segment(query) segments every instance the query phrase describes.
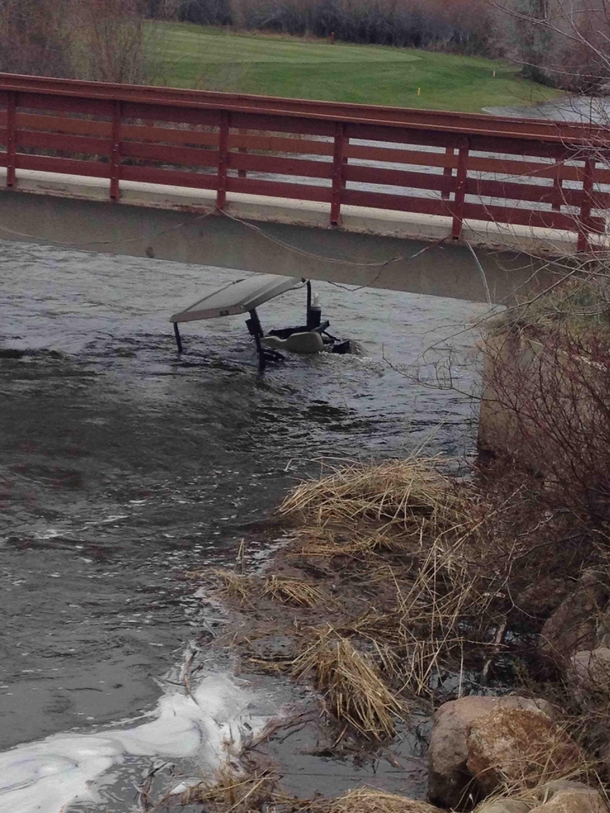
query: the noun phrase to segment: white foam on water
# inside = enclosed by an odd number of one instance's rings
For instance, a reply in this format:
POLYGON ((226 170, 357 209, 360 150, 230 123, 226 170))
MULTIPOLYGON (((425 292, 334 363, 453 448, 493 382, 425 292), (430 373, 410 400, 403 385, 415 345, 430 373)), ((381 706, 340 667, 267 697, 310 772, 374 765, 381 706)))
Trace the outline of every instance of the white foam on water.
POLYGON ((229 751, 234 752, 239 749, 243 727, 256 731, 263 726, 265 719, 252 715, 253 695, 245 688, 240 687, 228 675, 216 674, 203 678, 191 695, 175 692, 164 694, 150 720, 135 727, 92 734, 57 734, 38 742, 22 745, 0 754, 0 812, 11 813, 58 813, 69 803, 79 801, 100 801, 95 784, 110 768, 123 762, 127 756, 176 759, 188 757, 197 759, 205 770, 211 772, 221 764, 229 751))

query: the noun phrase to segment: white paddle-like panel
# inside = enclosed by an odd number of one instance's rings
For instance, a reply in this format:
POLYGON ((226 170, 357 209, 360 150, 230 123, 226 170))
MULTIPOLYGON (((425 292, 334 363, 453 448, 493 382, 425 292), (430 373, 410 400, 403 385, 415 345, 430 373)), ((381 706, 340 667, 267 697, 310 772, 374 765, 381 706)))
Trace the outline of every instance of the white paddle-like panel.
POLYGON ((293 277, 288 277, 266 274, 239 280, 199 300, 184 310, 171 316, 170 322, 177 323, 216 318, 220 317, 247 313, 268 301, 291 289, 301 287, 305 284, 305 280, 297 280, 293 277))

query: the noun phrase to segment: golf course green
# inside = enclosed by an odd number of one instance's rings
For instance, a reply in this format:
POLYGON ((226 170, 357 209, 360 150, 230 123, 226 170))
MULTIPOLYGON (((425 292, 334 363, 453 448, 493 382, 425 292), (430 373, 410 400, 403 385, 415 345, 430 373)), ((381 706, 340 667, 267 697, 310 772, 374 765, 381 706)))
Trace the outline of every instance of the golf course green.
POLYGON ((504 61, 393 47, 336 43, 332 46, 329 41, 237 32, 226 29, 179 23, 152 23, 149 47, 153 50, 157 83, 172 86, 323 100, 474 112, 489 106, 524 105, 556 99, 560 92, 520 78, 518 67, 504 61))

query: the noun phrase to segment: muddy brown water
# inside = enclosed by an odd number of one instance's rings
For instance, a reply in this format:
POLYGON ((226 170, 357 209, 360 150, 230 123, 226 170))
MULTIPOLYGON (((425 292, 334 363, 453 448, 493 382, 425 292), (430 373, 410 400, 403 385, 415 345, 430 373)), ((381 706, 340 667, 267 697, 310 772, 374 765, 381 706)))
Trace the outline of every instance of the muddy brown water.
MULTIPOLYGON (((472 353, 473 334, 463 328, 486 310, 480 305, 379 290, 348 291, 322 282, 315 286, 335 333, 358 340, 363 355, 291 358, 259 377, 251 344, 241 317, 185 326, 185 356, 177 357, 167 316, 182 306, 244 273, 211 268, 82 253, 62 248, 1 242, 0 348, 16 351, 0 356, 0 573, 2 621, 0 644, 0 750, 64 732, 91 732, 151 711, 163 693, 159 680, 180 658, 200 619, 202 601, 183 577, 189 569, 217 565, 235 556, 236 545, 251 523, 265 518, 297 479, 317 472, 319 457, 371 460, 408 454, 426 441, 428 452, 460 457, 474 451, 476 417, 468 393, 478 389, 478 365, 472 353), (432 382, 449 368, 457 389, 438 389, 432 382), (417 368, 418 382, 408 368, 433 344, 417 368)), ((301 322, 305 292, 295 290, 260 309, 266 328, 301 322)), ((42 809, 25 800, 19 811, 42 809)))

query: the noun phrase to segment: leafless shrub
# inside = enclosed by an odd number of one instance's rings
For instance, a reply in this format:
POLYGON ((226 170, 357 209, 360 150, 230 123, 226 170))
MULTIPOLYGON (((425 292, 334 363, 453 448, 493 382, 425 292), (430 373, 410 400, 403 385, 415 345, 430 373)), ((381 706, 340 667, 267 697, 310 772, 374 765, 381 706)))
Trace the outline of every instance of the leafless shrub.
MULTIPOLYGON (((0 70, 8 72, 88 79, 113 82, 141 83, 152 79, 154 72, 155 39, 162 35, 162 29, 146 22, 152 8, 148 0, 44 0, 0 0, 0 70)), ((158 17, 169 20, 177 11, 176 0, 160 0, 154 10, 158 17)))
POLYGON ((604 277, 570 280, 530 308, 513 315, 506 325, 488 334, 483 341, 485 360, 482 418, 482 444, 503 452, 539 473, 558 499, 584 517, 600 522, 610 519, 610 446, 610 363, 610 295, 604 277))

